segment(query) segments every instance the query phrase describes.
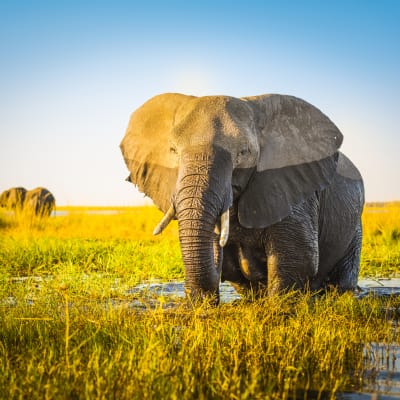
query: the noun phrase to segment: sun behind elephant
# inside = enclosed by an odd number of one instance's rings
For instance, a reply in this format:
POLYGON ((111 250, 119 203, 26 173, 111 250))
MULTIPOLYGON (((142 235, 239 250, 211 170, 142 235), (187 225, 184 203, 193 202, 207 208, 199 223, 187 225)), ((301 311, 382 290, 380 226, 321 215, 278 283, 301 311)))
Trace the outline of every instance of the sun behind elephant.
POLYGON ((55 199, 52 193, 44 187, 38 187, 28 191, 22 187, 16 187, 4 191, 0 197, 0 206, 8 210, 11 210, 18 214, 30 214, 41 218, 50 216, 51 212, 55 209, 55 199))

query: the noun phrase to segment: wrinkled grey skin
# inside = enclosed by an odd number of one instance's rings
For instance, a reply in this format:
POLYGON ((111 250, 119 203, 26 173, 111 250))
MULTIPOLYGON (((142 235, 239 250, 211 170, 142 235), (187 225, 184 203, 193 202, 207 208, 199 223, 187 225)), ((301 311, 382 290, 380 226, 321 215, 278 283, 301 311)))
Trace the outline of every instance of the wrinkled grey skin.
MULTIPOLYGON (((126 163, 131 173, 128 179, 153 200, 155 204, 171 218, 178 218, 180 243, 185 270, 185 284, 188 295, 195 299, 210 295, 218 301, 220 280, 228 280, 240 291, 253 291, 257 294, 279 293, 292 288, 317 290, 333 285, 342 291, 355 289, 358 277, 362 236, 361 217, 364 201, 364 192, 362 179, 357 169, 338 149, 342 142, 342 135, 336 126, 319 110, 300 99, 283 95, 265 95, 238 99, 226 96, 195 97, 176 94, 164 94, 152 98, 132 114, 121 148, 126 163), (229 228, 222 222, 225 210, 229 210, 229 228)), ((167 222, 163 221, 156 229, 156 233, 163 230, 167 222)))
POLYGON ((10 210, 14 210, 18 212, 30 213, 38 217, 49 217, 55 206, 55 199, 51 192, 44 188, 40 187, 28 191, 21 187, 16 188, 12 188, 3 192, 0 197, 0 206, 10 210))

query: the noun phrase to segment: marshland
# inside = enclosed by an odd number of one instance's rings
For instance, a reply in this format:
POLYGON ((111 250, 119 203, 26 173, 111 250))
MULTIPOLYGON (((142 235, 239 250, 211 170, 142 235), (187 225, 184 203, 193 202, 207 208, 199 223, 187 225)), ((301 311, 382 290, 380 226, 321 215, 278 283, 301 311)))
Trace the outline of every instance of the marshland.
MULTIPOLYGON (((173 222, 161 235, 154 237, 151 233, 163 215, 153 207, 103 208, 64 207, 48 219, 26 218, 3 212, 0 217, 0 398, 61 399, 83 398, 92 399, 241 399, 352 398, 350 393, 389 393, 400 395, 389 385, 382 387, 383 371, 394 387, 399 385, 396 360, 400 343, 398 324, 400 313, 400 298, 393 295, 379 296, 364 289, 362 295, 329 293, 321 294, 293 292, 259 299, 230 296, 218 306, 188 304, 181 294, 167 289, 172 286, 179 288, 185 277, 179 247, 177 225, 173 222), (156 282, 158 290, 152 290, 156 282)), ((400 203, 367 205, 363 217, 364 233, 360 277, 375 280, 400 277, 400 203)))

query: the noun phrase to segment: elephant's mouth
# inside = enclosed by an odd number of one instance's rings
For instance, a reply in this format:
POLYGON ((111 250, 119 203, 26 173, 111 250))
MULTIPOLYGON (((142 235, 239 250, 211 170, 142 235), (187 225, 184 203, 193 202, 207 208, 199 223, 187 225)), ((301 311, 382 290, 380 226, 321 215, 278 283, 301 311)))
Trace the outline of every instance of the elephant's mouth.
MULTIPOLYGON (((230 216, 229 209, 228 209, 222 213, 220 220, 220 225, 217 224, 215 227, 215 233, 220 236, 219 245, 223 248, 226 244, 229 238, 229 222, 230 216)), ((176 215, 176 211, 174 205, 171 205, 167 211, 162 219, 153 231, 153 235, 157 235, 163 232, 164 230, 175 217, 176 215)))

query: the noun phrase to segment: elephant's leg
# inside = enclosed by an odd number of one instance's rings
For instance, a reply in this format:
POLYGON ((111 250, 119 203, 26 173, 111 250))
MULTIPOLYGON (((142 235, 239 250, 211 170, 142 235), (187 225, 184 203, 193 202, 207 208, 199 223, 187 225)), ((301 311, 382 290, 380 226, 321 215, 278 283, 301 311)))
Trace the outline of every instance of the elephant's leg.
POLYGON ((239 257, 239 247, 235 244, 229 244, 224 247, 223 254, 222 268, 221 281, 229 281, 238 293, 243 294, 251 289, 251 285, 249 280, 245 278, 240 268, 239 257))
POLYGON ((335 266, 329 276, 327 284, 336 287, 340 292, 356 290, 360 265, 360 260, 362 241, 362 228, 360 223, 357 228, 355 234, 347 251, 343 257, 335 266))
POLYGON ((251 287, 252 291, 256 294, 261 294, 266 292, 267 284, 267 259, 265 254, 265 250, 254 246, 241 245, 238 252, 239 258, 240 268, 242 273, 250 282, 251 287))
POLYGON ((318 242, 318 209, 314 200, 311 200, 297 207, 291 215, 268 229, 266 239, 266 247, 268 275, 268 294, 278 293, 292 289, 297 289, 304 290, 308 288, 311 279, 317 274, 319 257, 318 242))
POLYGON ((266 258, 264 250, 248 246, 229 244, 224 249, 221 281, 228 280, 236 290, 239 293, 246 296, 250 294, 261 294, 265 291, 267 284, 266 258))

